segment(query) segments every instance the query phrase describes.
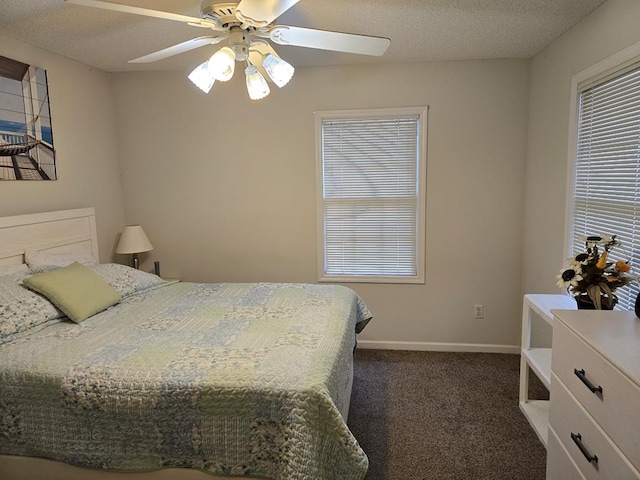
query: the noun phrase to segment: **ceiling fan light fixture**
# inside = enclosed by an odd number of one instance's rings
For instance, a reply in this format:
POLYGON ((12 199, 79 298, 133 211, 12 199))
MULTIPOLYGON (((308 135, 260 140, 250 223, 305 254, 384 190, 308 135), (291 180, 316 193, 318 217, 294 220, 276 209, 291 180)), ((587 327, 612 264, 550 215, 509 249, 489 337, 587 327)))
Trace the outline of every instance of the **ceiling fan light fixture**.
POLYGON ((263 68, 265 69, 269 76, 278 87, 282 88, 290 81, 294 74, 295 68, 287 62, 272 54, 267 54, 262 64, 263 68))
POLYGON ((215 83, 215 79, 209 69, 208 61, 201 64, 192 71, 188 76, 189 80, 205 93, 209 92, 215 83))
POLYGON ((214 34, 197 37, 131 60, 130 63, 148 63, 158 61, 202 47, 227 41, 227 45, 212 55, 205 64, 200 65, 189 74, 189 79, 204 92, 209 92, 216 80, 227 81, 233 77, 236 61, 247 61, 246 80, 251 99, 259 99, 269 94, 269 87, 264 78, 271 80, 280 88, 287 84, 294 75, 294 67, 280 59, 267 40, 277 44, 365 55, 382 56, 392 42, 388 38, 274 24, 277 18, 301 0, 235 0, 231 3, 216 3, 220 0, 201 0, 200 17, 191 16, 126 5, 127 0, 84 0, 66 0, 67 2, 106 10, 180 22, 190 26, 214 30, 214 34))
POLYGON ((227 81, 231 79, 234 73, 235 67, 235 54, 231 48, 227 47, 223 47, 214 54, 211 57, 207 63, 212 76, 217 80, 222 81, 227 81))
POLYGON ((245 68, 246 82, 249 97, 253 100, 259 100, 269 95, 270 91, 269 87, 265 79, 255 66, 250 64, 245 68))

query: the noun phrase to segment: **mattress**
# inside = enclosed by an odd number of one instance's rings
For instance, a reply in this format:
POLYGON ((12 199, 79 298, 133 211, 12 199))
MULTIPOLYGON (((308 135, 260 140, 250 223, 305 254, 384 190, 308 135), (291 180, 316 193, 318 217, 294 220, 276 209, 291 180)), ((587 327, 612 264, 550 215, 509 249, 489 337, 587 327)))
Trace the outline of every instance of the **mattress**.
POLYGON ((372 317, 361 299, 349 288, 332 285, 284 284, 213 284, 177 283, 157 285, 125 295, 122 302, 78 324, 62 319, 0 345, 0 454, 47 458, 82 467, 123 472, 147 471, 164 468, 191 468, 214 474, 279 479, 362 479, 366 473, 369 461, 339 413, 348 405, 349 374, 356 333, 372 317))

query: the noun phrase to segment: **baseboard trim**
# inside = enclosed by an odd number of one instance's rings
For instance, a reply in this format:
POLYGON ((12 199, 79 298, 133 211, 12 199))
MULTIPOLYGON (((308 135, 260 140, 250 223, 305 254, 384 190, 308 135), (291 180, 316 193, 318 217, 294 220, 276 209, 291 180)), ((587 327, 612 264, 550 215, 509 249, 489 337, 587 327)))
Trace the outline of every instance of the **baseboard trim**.
POLYGON ((358 340, 358 348, 365 349, 396 350, 423 351, 456 352, 471 352, 494 353, 500 353, 519 354, 521 349, 516 345, 475 344, 457 343, 416 342, 369 341, 365 340, 358 340))

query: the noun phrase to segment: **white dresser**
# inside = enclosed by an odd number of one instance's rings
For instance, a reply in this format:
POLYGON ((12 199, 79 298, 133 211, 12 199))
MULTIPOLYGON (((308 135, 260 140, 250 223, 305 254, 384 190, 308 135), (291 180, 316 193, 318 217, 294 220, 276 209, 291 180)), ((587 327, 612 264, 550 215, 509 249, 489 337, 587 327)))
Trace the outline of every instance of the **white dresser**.
POLYGON ((551 384, 547 464, 547 479, 554 480, 581 479, 609 479, 613 480, 640 479, 640 321, 632 312, 554 310, 551 384))

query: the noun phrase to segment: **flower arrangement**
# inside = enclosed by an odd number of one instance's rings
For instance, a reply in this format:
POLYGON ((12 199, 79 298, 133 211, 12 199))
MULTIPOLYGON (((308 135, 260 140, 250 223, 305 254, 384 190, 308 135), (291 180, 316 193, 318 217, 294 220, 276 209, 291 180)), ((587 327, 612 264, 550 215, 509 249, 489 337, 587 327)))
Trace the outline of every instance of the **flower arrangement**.
POLYGON ((557 277, 559 287, 571 292, 577 301, 586 296, 592 302, 594 308, 599 310, 603 308, 612 309, 617 302, 617 298, 614 293, 617 288, 628 285, 635 277, 627 274, 631 269, 630 263, 620 260, 613 262, 607 262, 610 250, 621 245, 614 235, 610 237, 592 236, 587 237, 585 244, 585 251, 569 259, 569 265, 561 270, 561 272, 557 277))

